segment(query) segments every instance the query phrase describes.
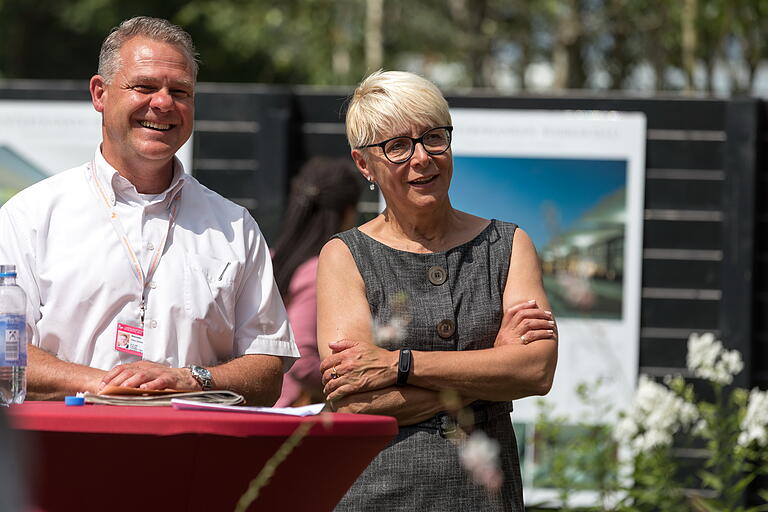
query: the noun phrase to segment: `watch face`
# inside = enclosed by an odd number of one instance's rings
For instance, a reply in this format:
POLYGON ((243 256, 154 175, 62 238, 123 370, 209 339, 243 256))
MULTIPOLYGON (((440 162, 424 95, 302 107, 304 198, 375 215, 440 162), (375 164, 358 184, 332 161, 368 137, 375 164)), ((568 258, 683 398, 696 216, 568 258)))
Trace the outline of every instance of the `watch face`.
POLYGON ((210 371, 205 368, 197 366, 190 366, 190 369, 194 378, 200 383, 201 387, 205 390, 209 389, 211 386, 212 377, 210 371))

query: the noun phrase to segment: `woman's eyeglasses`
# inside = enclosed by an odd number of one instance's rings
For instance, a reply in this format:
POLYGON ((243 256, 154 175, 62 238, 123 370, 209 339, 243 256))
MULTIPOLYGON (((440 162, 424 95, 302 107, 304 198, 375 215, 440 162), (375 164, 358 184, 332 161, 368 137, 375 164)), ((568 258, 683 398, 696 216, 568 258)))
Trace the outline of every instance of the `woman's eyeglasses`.
POLYGON ((421 143, 425 151, 431 155, 438 155, 447 151, 451 143, 452 126, 444 126, 430 129, 416 139, 408 136, 399 136, 377 143, 357 147, 357 149, 376 147, 381 147, 386 158, 391 162, 395 164, 400 164, 408 161, 414 155, 416 143, 421 143))

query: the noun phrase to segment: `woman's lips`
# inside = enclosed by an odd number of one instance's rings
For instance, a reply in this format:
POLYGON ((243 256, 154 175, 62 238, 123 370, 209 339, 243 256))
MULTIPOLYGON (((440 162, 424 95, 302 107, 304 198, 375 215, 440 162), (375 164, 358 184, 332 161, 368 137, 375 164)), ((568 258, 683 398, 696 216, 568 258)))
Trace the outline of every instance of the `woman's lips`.
POLYGON ((428 184, 434 181, 439 175, 436 174, 428 177, 422 177, 408 182, 409 184, 417 186, 424 185, 428 184))

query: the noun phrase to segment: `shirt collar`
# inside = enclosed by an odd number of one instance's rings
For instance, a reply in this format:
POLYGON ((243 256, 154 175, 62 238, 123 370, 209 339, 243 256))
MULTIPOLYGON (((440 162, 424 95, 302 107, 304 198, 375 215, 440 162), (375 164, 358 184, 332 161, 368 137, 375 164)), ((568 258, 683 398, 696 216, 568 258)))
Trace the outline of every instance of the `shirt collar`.
MULTIPOLYGON (((96 150, 94 160, 96 177, 102 183, 110 201, 113 207, 115 204, 117 195, 129 200, 135 200, 139 198, 139 194, 131 182, 119 174, 117 170, 106 161, 101 152, 100 145, 96 150)), ((182 162, 174 154, 173 161, 173 176, 169 187, 164 191, 157 195, 157 202, 163 202, 166 208, 170 208, 172 202, 180 192, 187 179, 182 162)))

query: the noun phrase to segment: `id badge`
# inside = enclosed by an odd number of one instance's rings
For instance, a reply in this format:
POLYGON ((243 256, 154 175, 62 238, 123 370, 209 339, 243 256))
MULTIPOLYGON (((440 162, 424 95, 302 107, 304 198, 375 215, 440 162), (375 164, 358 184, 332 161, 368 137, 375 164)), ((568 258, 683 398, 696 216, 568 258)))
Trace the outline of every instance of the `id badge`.
POLYGON ((143 335, 144 330, 143 328, 124 323, 118 322, 115 343, 115 349, 118 351, 142 357, 144 340, 143 335))

